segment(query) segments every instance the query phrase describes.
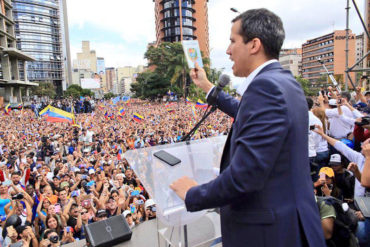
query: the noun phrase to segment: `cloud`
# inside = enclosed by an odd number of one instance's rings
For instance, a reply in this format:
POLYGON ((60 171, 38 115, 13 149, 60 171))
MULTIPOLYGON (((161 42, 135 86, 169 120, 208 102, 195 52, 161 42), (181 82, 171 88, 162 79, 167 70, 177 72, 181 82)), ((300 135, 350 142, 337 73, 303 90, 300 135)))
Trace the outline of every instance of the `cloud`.
MULTIPOLYGON (((136 66, 145 64, 148 62, 144 58, 143 53, 139 50, 131 49, 127 46, 122 44, 117 44, 106 42, 98 42, 92 41, 90 45, 91 50, 95 50, 98 57, 104 57, 105 61, 105 66, 108 67, 136 66)), ((72 59, 76 59, 77 52, 81 52, 81 43, 77 44, 71 44, 71 53, 73 54, 72 59)))
MULTIPOLYGON (((72 28, 77 28, 84 32, 84 26, 91 24, 100 29, 104 29, 115 33, 128 43, 134 43, 138 41, 152 42, 155 38, 154 7, 153 1, 146 1, 138 0, 134 1, 122 0, 107 0, 102 2, 101 0, 67 0, 69 26, 72 28)), ((99 35, 99 33, 91 33, 91 35, 99 35)), ((107 41, 109 41, 109 37, 107 37, 107 41)))
MULTIPOLYGON (((331 32, 334 30, 345 30, 346 14, 345 9, 346 5, 346 1, 320 0, 301 1, 281 0, 277 1, 271 0, 247 1, 241 0, 225 1, 221 0, 209 1, 209 25, 211 56, 212 66, 219 68, 225 68, 225 73, 232 73, 231 68, 232 64, 225 53, 228 45, 231 26, 231 20, 238 15, 229 9, 232 7, 242 11, 255 8, 267 8, 280 16, 284 24, 286 33, 286 37, 283 48, 294 48, 299 47, 308 40, 331 32)), ((350 16, 350 28, 354 33, 359 34, 363 32, 363 28, 352 4, 351 3, 350 16)), ((362 14, 364 13, 364 0, 356 1, 362 14)), ((242 79, 234 79, 234 85, 239 85, 242 79)))
MULTIPOLYGON (((69 24, 71 30, 82 32, 91 40, 102 34, 95 30, 103 30, 116 37, 108 36, 92 42, 91 47, 96 50, 99 56, 105 57, 106 65, 113 66, 137 65, 144 62, 143 56, 147 43, 155 41, 154 3, 150 0, 137 0, 133 1, 123 0, 107 0, 103 2, 99 0, 67 0, 69 24)), ((231 21, 237 14, 230 11, 231 6, 241 11, 253 8, 268 8, 280 16, 284 24, 286 33, 286 38, 283 48, 300 47, 306 40, 320 36, 336 30, 345 29, 346 15, 345 9, 347 1, 333 0, 312 0, 308 1, 274 0, 261 0, 257 1, 235 0, 231 1, 219 0, 208 1, 209 31, 212 66, 220 69, 224 68, 225 73, 231 74, 231 68, 232 64, 225 53, 229 40, 231 21)), ((350 21, 350 28, 354 33, 358 34, 363 32, 359 19, 351 2, 350 21)), ((80 40, 75 40, 71 36, 72 54, 80 50, 80 40)), ((362 15, 364 11, 365 0, 358 0, 357 3, 362 15)), ((242 79, 235 79, 237 85, 242 79)))

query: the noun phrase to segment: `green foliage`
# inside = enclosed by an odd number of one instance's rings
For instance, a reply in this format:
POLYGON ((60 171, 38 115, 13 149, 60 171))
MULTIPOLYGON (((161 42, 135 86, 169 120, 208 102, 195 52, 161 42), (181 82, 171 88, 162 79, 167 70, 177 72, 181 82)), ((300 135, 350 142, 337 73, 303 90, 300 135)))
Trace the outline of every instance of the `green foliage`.
MULTIPOLYGON (((189 69, 186 60, 181 43, 175 43, 163 42, 157 47, 149 47, 144 56, 149 62, 149 66, 154 66, 155 68, 153 72, 145 72, 138 76, 137 82, 131 85, 132 90, 135 94, 136 97, 153 99, 165 95, 169 90, 179 95, 183 95, 184 93, 185 81, 186 77, 189 73, 189 69)), ((208 58, 203 58, 203 62, 207 75, 211 74, 209 67, 210 62, 208 58)), ((193 87, 189 87, 189 91, 191 95, 197 95, 202 94, 193 87)))
POLYGON ((105 94, 104 95, 104 99, 106 99, 107 100, 112 98, 116 96, 112 93, 110 92, 105 94))
MULTIPOLYGON (((170 82, 155 72, 147 71, 138 75, 136 83, 131 84, 131 90, 134 94, 134 97, 138 97, 144 99, 148 99, 153 100, 157 98, 157 97, 161 97, 167 93, 170 87, 170 82)), ((175 87, 171 91, 176 93, 179 89, 175 87)))
POLYGON ((65 95, 68 96, 70 96, 74 98, 79 98, 81 96, 93 96, 94 94, 91 90, 87 89, 82 89, 79 85, 73 84, 68 87, 69 88, 65 91, 65 95))
POLYGON ((48 82, 39 82, 39 86, 37 87, 32 87, 32 95, 36 95, 41 97, 42 96, 47 96, 51 98, 55 97, 56 93, 56 90, 53 84, 48 82))
POLYGON ((314 89, 310 86, 310 82, 306 79, 303 78, 299 76, 300 77, 295 77, 297 81, 298 82, 300 83, 305 95, 308 96, 313 96, 317 94, 318 90, 319 89, 314 89))

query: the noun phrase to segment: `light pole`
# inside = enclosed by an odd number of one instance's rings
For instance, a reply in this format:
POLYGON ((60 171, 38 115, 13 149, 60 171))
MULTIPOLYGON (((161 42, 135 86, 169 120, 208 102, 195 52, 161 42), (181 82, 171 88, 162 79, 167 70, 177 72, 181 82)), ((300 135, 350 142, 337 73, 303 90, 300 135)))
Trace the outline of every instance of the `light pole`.
POLYGON ((235 8, 230 8, 231 11, 236 13, 240 14, 242 13, 235 8))

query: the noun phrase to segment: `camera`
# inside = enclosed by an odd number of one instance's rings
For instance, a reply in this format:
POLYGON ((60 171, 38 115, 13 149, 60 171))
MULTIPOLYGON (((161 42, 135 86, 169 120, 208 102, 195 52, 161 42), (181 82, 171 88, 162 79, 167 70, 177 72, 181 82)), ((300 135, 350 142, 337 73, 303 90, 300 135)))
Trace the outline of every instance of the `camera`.
POLYGON ((368 116, 364 116, 366 117, 362 117, 361 122, 355 122, 356 125, 359 126, 369 125, 370 123, 370 117, 368 116))
POLYGON ((56 243, 58 243, 59 239, 60 238, 56 235, 52 236, 49 237, 50 242, 51 242, 55 244, 56 243))
POLYGON ((309 128, 310 126, 310 130, 314 130, 315 129, 315 125, 310 125, 309 128))
POLYGON ((20 193, 17 194, 12 197, 12 200, 20 200, 24 198, 24 195, 20 193))

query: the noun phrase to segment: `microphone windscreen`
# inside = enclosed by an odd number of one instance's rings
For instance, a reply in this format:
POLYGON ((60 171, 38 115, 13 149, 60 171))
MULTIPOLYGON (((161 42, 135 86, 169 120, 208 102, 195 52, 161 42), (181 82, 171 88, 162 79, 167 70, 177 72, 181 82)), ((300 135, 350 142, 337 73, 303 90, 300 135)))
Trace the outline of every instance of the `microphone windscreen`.
POLYGON ((219 81, 218 86, 222 88, 226 86, 226 85, 230 83, 230 76, 225 74, 222 74, 219 79, 219 81))

